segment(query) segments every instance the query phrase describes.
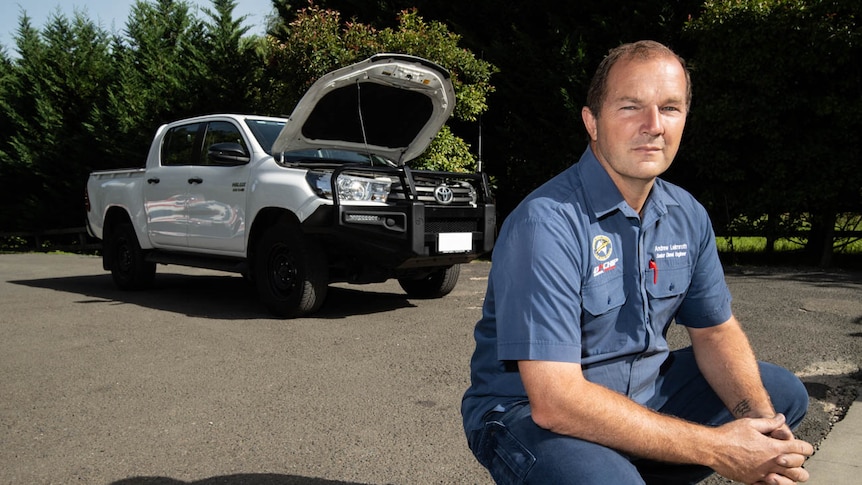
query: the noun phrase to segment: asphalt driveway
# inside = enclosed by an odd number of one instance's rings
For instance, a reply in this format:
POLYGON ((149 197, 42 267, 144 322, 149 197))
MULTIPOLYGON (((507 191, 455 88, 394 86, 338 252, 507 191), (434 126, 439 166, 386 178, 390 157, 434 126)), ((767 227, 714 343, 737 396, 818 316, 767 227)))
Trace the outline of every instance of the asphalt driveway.
MULTIPOLYGON (((322 311, 311 318, 281 320, 270 318, 242 277, 210 271, 160 265, 154 290, 130 293, 117 291, 96 257, 72 255, 14 254, 0 256, 0 484, 159 484, 485 484, 491 481, 465 448, 459 413, 460 396, 468 384, 468 365, 473 346, 472 327, 479 316, 490 263, 465 264, 456 291, 441 300, 409 299, 396 283, 333 287, 322 311)), ((747 329, 759 357, 785 366, 802 376, 813 399, 809 415, 797 434, 818 443, 856 395, 862 363, 862 273, 731 268, 727 273, 736 313, 747 329)), ((676 345, 685 345, 684 333, 674 330, 671 335, 676 345)))

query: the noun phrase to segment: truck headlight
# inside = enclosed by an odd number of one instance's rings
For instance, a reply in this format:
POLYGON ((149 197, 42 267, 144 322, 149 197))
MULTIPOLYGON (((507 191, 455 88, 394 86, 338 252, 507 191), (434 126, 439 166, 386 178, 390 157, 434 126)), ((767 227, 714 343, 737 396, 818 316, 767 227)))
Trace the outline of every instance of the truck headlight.
MULTIPOLYGON (((377 202, 385 203, 390 192, 392 180, 387 177, 375 178, 343 174, 339 174, 334 185, 340 201, 377 202)), ((307 178, 312 188, 322 197, 332 199, 332 185, 330 173, 321 173, 309 172, 307 178)))

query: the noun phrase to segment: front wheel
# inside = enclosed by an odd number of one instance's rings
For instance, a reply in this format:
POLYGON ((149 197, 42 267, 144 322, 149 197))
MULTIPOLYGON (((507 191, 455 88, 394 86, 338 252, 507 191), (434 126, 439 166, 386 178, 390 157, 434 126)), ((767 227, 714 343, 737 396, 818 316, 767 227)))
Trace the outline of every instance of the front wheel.
POLYGON ((419 298, 437 298, 442 297, 450 293, 456 285, 460 274, 460 265, 457 264, 450 267, 437 269, 421 278, 412 278, 404 277, 397 279, 402 288, 409 296, 419 298))
POLYGON ((310 314, 318 310, 323 303, 328 289, 328 272, 325 257, 317 247, 306 243, 298 226, 289 224, 279 224, 269 229, 260 240, 257 246, 254 265, 254 278, 261 300, 272 313, 280 317, 289 318, 310 314))
POLYGON ((111 251, 111 260, 110 269, 114 281, 117 287, 123 290, 135 290, 147 288, 153 283, 157 264, 145 261, 145 254, 140 245, 133 227, 130 223, 123 223, 116 227, 109 238, 104 251, 111 251))

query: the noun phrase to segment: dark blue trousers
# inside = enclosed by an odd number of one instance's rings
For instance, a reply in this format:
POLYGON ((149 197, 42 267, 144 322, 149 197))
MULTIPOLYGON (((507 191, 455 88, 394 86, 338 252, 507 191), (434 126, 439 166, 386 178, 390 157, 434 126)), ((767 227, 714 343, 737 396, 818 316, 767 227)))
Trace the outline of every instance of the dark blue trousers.
MULTIPOLYGON (((529 403, 524 402, 504 412, 492 412, 487 415, 484 428, 471 433, 467 440, 478 461, 487 468, 497 484, 550 484, 607 485, 652 484, 659 485, 694 484, 714 473, 710 468, 694 465, 677 465, 633 458, 617 451, 594 443, 554 433, 539 427, 532 421, 529 403)), ((671 353, 657 385, 657 393, 647 406, 664 414, 673 415, 692 422, 715 426, 731 421, 733 417, 703 377, 696 364, 690 347, 671 353)), ((791 429, 795 429, 804 417, 808 406, 808 396, 805 387, 795 375, 781 367, 760 362, 761 377, 777 412, 784 414, 791 429)))

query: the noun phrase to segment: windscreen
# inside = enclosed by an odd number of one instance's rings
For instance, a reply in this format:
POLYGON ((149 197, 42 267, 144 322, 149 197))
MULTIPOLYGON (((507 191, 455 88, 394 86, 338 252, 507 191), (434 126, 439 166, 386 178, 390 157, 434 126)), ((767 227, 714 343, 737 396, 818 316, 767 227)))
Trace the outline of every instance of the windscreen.
POLYGON ((397 167, 397 164, 385 158, 373 154, 369 154, 346 150, 330 149, 307 149, 285 152, 283 160, 288 163, 332 164, 346 164, 376 166, 397 167))
POLYGON ((285 121, 278 121, 258 119, 245 119, 245 122, 256 139, 261 146, 268 154, 272 155, 272 147, 279 134, 285 125, 285 121))

